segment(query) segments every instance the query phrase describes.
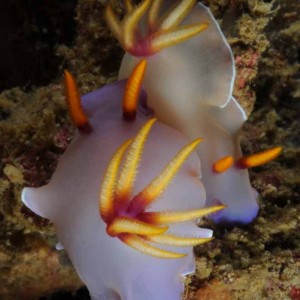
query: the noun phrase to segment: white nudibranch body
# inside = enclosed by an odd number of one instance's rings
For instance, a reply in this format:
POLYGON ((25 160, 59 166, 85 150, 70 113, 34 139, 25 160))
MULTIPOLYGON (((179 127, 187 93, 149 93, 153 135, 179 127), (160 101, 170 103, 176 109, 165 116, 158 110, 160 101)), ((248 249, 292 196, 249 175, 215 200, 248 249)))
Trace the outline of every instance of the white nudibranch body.
MULTIPOLYGON (((257 194, 251 186, 247 169, 243 169, 234 165, 225 172, 220 174, 213 171, 213 163, 225 156, 232 156, 235 161, 242 156, 239 139, 239 132, 246 119, 245 113, 239 104, 232 96, 232 92, 235 75, 235 69, 232 52, 219 26, 207 7, 201 4, 196 4, 181 24, 207 23, 208 27, 200 33, 184 42, 168 48, 147 57, 148 65, 148 70, 145 76, 144 85, 148 95, 148 104, 154 111, 155 116, 162 122, 182 132, 190 138, 203 137, 203 147, 198 147, 197 152, 200 158, 203 176, 203 181, 207 194, 207 206, 219 203, 225 204, 227 208, 213 215, 213 221, 220 223, 249 223, 257 216, 258 206, 256 200, 257 194)), ((141 58, 125 53, 119 74, 120 79, 127 77, 136 63, 141 58)))
POLYGON ((195 153, 191 153, 200 141, 189 142, 181 133, 159 122, 154 123, 154 119, 149 119, 149 112, 145 107, 141 107, 133 122, 122 119, 121 101, 125 85, 124 80, 88 94, 83 97, 82 105, 91 129, 89 133, 79 132, 60 159, 56 170, 48 185, 38 188, 23 188, 22 201, 35 213, 51 220, 55 226, 59 240, 57 248, 66 250, 82 281, 87 285, 92 299, 96 300, 173 300, 180 299, 183 291, 183 276, 194 271, 194 259, 192 245, 208 242, 212 235, 212 230, 199 228, 194 220, 200 216, 217 210, 221 207, 208 211, 199 209, 205 204, 205 192, 200 179, 200 161, 195 153), (126 140, 128 145, 123 158, 119 165, 120 171, 115 172, 113 153, 118 154, 117 150, 126 140), (156 183, 154 191, 148 190, 147 197, 134 197, 160 174, 160 178, 156 183), (182 166, 174 177, 173 182, 162 170, 174 157, 169 169, 182 166), (111 189, 112 178, 117 174, 126 174, 125 178, 117 180, 111 189), (128 192, 129 200, 122 206, 120 200, 124 202, 124 195, 128 192), (135 198, 142 201, 136 201, 131 210, 129 205, 135 198), (150 216, 148 212, 157 212, 157 216, 150 216), (193 217, 187 216, 186 211, 194 213, 193 217), (109 210, 115 205, 113 213, 109 215, 109 210), (152 242, 153 238, 166 240, 152 242), (162 245, 167 241, 174 245, 162 245), (175 217, 171 212, 180 212, 175 217), (151 192, 154 198, 150 204, 151 192), (164 231, 155 234, 155 230, 164 231), (127 188, 128 182, 131 187, 127 188))

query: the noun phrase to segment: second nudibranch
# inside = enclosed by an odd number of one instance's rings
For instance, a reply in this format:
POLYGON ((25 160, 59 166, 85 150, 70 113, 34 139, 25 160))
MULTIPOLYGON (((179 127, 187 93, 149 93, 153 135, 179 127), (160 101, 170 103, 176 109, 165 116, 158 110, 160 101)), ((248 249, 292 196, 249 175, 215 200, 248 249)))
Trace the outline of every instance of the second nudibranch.
POLYGON ((194 152, 201 140, 189 141, 184 135, 152 118, 144 99, 138 104, 142 81, 146 67, 146 62, 142 61, 137 66, 129 79, 106 86, 82 97, 81 101, 73 76, 66 70, 65 75, 66 92, 71 116, 79 131, 66 151, 60 159, 56 170, 48 185, 40 188, 25 188, 22 193, 22 200, 31 210, 53 222, 60 242, 59 247, 64 247, 83 282, 87 285, 92 299, 123 300, 179 300, 183 291, 183 283, 182 276, 193 272, 195 266, 192 246, 210 241, 212 237, 212 230, 198 228, 195 221, 198 217, 221 210, 222 206, 203 208, 205 201, 205 192, 200 179, 200 160, 194 152))
MULTIPOLYGON (((203 140, 202 146, 196 150, 200 158, 204 184, 207 194, 207 206, 223 203, 227 208, 213 215, 212 219, 218 223, 250 223, 256 216, 258 211, 257 192, 251 187, 247 168, 258 164, 241 164, 242 156, 239 139, 239 132, 246 119, 244 111, 235 99, 231 96, 235 74, 235 70, 232 52, 218 24, 207 7, 199 3, 195 5, 196 0, 182 0, 171 6, 171 1, 166 1, 163 7, 163 0, 143 0, 141 5, 135 7, 127 0, 125 4, 127 14, 122 23, 118 20, 109 5, 106 14, 106 18, 111 29, 127 52, 124 56, 118 78, 126 78, 136 63, 143 57, 147 59, 149 66, 145 79, 145 87, 148 93, 148 103, 159 120, 180 131, 192 139, 201 136, 203 140)), ((278 147, 259 155, 261 164, 280 154, 282 148, 278 147)))

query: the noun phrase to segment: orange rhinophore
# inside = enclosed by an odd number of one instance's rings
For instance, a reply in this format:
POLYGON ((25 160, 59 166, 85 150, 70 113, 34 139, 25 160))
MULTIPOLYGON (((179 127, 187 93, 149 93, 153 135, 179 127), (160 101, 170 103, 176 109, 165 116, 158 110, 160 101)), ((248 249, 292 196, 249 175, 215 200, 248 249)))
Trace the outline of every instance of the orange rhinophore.
POLYGON ((146 70, 147 65, 147 61, 145 60, 141 60, 136 66, 129 77, 127 82, 123 99, 122 107, 123 111, 123 116, 125 120, 134 120, 136 115, 137 107, 141 89, 142 84, 146 70))
POLYGON ((216 161, 213 165, 213 169, 216 173, 220 173, 224 172, 228 169, 233 165, 234 160, 232 156, 226 156, 216 161))
POLYGON ((100 216, 106 224, 106 231, 108 235, 118 238, 129 246, 145 254, 161 258, 180 258, 185 256, 185 254, 177 253, 159 248, 148 243, 150 242, 167 245, 180 246, 190 246, 207 242, 212 238, 188 237, 181 237, 174 235, 164 233, 168 230, 167 223, 174 223, 188 221, 221 210, 225 206, 218 206, 200 209, 186 211, 164 212, 146 212, 145 209, 162 194, 186 160, 199 144, 202 139, 196 139, 181 149, 169 163, 165 167, 162 172, 149 183, 141 192, 136 195, 132 195, 135 179, 137 175, 137 171, 145 143, 152 127, 156 120, 153 118, 148 121, 138 133, 134 139, 129 140, 122 144, 113 156, 106 170, 100 191, 99 202, 99 206, 100 216))
POLYGON ((78 89, 76 81, 72 74, 67 70, 65 70, 64 73, 64 81, 66 98, 68 105, 70 115, 73 121, 77 127, 81 132, 89 132, 91 131, 91 127, 88 119, 82 108, 81 104, 81 100, 78 89))
POLYGON ((243 157, 237 160, 237 166, 238 166, 242 168, 247 168, 259 166, 267 163, 273 160, 279 156, 282 151, 282 147, 275 147, 270 149, 269 149, 255 154, 243 157))

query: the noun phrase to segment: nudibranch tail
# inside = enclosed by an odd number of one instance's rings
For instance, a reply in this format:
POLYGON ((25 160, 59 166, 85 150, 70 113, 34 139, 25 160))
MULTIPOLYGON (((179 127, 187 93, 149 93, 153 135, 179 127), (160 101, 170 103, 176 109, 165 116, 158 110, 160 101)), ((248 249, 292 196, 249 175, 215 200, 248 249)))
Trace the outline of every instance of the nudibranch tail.
POLYGON ((282 147, 275 147, 258 153, 240 158, 237 162, 237 166, 243 168, 247 168, 259 166, 267 163, 273 160, 278 157, 281 153, 282 151, 282 147))
POLYGON ((134 69, 131 74, 127 81, 124 94, 122 106, 123 112, 123 116, 125 120, 134 120, 136 116, 137 107, 141 89, 143 81, 147 66, 147 61, 144 59, 139 62, 134 69))
POLYGON ((91 127, 88 119, 82 108, 81 104, 81 100, 79 92, 76 81, 72 74, 67 70, 65 70, 64 73, 64 81, 66 98, 69 110, 70 115, 73 121, 79 130, 79 131, 87 133, 91 131, 91 127))
POLYGON ((134 196, 131 195, 139 163, 147 137, 156 119, 152 118, 140 130, 134 139, 127 141, 121 145, 113 156, 108 166, 100 189, 99 206, 100 216, 107 225, 106 230, 107 234, 113 237, 117 237, 126 244, 142 253, 161 258, 179 258, 186 255, 168 251, 152 246, 150 242, 176 246, 190 246, 207 242, 211 240, 210 238, 205 239, 196 237, 192 237, 186 238, 168 234, 164 234, 168 229, 165 223, 172 223, 188 221, 219 210, 225 206, 219 206, 188 211, 166 212, 145 212, 146 207, 160 196, 170 183, 173 178, 186 160, 199 144, 202 139, 197 139, 182 148, 166 166, 160 174, 140 192, 134 196), (118 179, 118 174, 123 157, 124 161, 118 179), (128 149, 126 155, 123 154, 128 149))
POLYGON ((146 207, 160 196, 168 186, 187 158, 195 149, 202 140, 200 138, 195 140, 181 149, 169 163, 168 163, 160 174, 144 189, 132 200, 130 204, 129 209, 134 209, 138 213, 146 208, 146 207))
POLYGON ((124 165, 121 171, 120 177, 116 186, 116 197, 120 200, 116 205, 121 205, 125 203, 127 198, 128 199, 131 195, 139 163, 143 150, 144 145, 151 128, 156 120, 157 119, 153 118, 144 125, 137 135, 133 140, 131 144, 127 155, 125 161, 124 165))
POLYGON ((133 55, 138 56, 150 56, 163 49, 180 43, 198 34, 207 28, 208 23, 199 23, 178 27, 192 9, 195 4, 196 0, 183 0, 174 6, 160 18, 159 13, 162 4, 162 0, 154 0, 156 1, 144 0, 138 7, 133 7, 131 1, 125 0, 125 5, 127 13, 122 21, 119 21, 114 13, 110 4, 107 7, 105 15, 106 15, 107 24, 124 49, 133 55), (148 9, 148 15, 146 27, 142 32, 139 28, 139 22, 146 13, 148 9))

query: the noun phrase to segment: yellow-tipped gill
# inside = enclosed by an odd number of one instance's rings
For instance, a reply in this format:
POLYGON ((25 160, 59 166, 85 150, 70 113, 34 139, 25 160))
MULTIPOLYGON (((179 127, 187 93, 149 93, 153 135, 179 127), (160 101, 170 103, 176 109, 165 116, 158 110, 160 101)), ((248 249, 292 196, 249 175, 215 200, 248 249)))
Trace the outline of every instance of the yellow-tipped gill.
POLYGON ((211 238, 187 237, 183 237, 165 233, 168 229, 167 223, 172 223, 188 221, 219 210, 225 206, 219 206, 188 211, 164 212, 149 212, 145 211, 147 205, 156 200, 162 194, 185 161, 198 145, 202 139, 197 139, 182 148, 166 166, 161 173, 152 180, 141 192, 136 195, 132 195, 133 188, 144 146, 150 131, 156 119, 150 119, 140 130, 134 138, 126 141, 119 147, 109 163, 100 189, 99 202, 99 206, 100 216, 107 226, 106 231, 112 237, 116 237, 132 248, 144 254, 150 255, 159 258, 183 258, 185 254, 177 253, 159 248, 150 244, 153 243, 165 245, 181 246, 191 246, 211 241, 211 238))

